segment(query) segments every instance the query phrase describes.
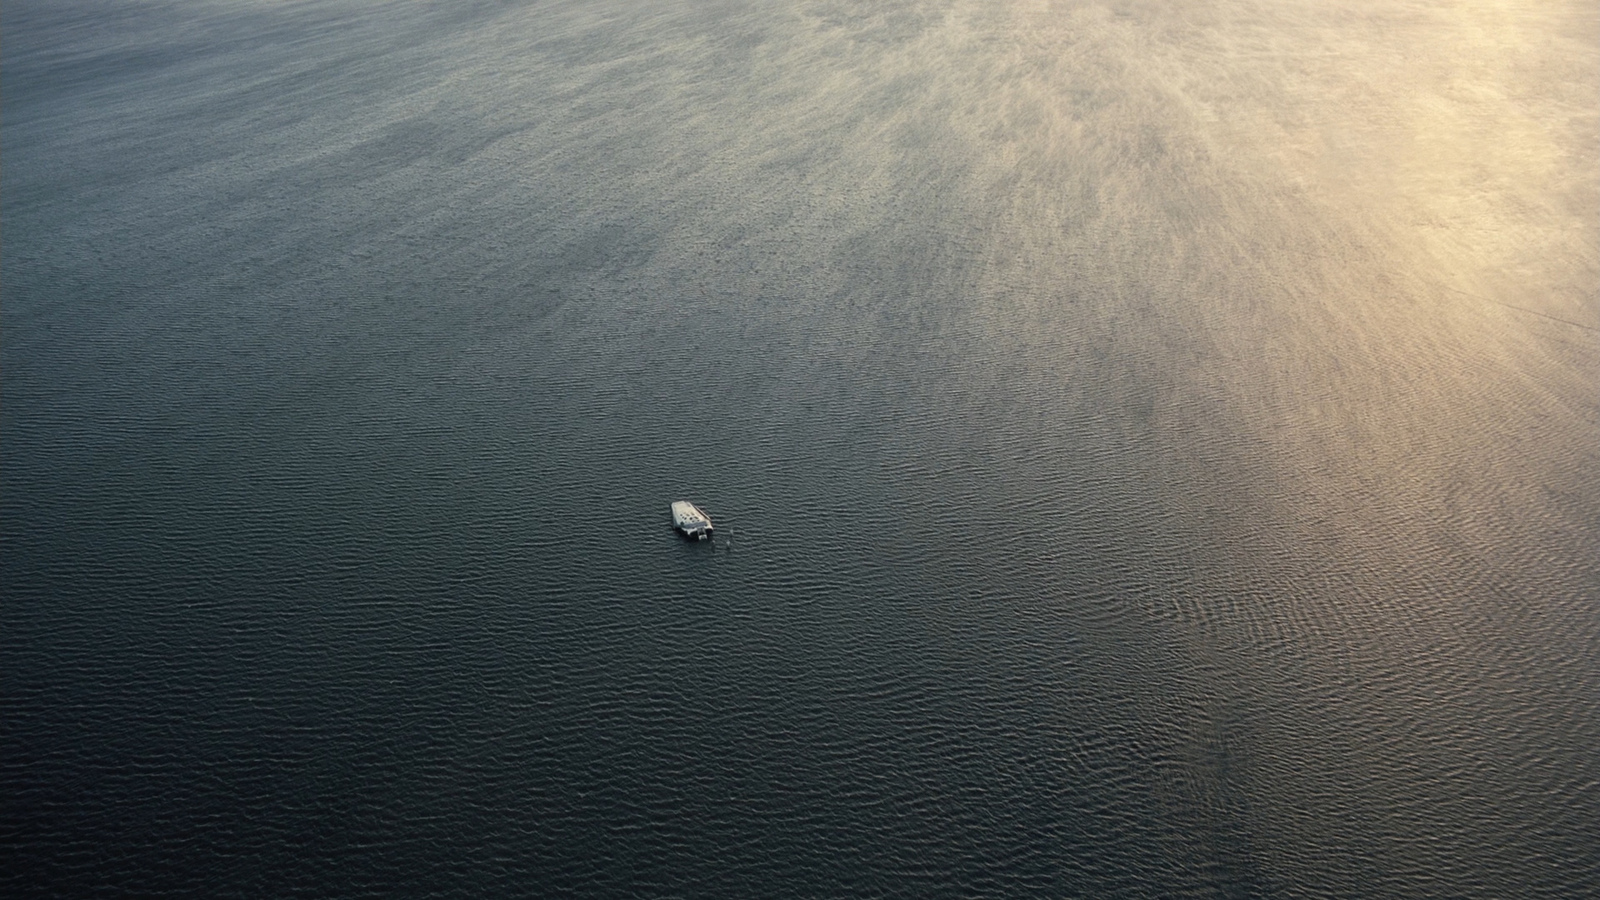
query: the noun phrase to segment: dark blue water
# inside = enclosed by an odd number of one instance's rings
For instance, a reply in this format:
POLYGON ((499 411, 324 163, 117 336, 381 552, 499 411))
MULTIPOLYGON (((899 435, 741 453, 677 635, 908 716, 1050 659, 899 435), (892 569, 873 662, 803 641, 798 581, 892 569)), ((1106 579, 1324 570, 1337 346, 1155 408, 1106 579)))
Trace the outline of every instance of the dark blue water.
POLYGON ((0 36, 0 890, 7 895, 311 895, 1581 897, 1600 891, 1600 18, 1585 2, 1080 3, 147 2, 15 0, 0 36), (672 499, 692 499, 717 520, 715 542, 687 543, 668 528, 672 499))

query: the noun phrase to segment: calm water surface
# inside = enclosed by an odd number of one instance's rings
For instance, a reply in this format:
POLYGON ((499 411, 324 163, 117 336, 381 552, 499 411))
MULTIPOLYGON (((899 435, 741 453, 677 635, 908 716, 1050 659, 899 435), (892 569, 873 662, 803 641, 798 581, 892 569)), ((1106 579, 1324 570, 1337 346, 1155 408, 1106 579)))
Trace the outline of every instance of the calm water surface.
POLYGON ((0 247, 0 889, 30 894, 818 896, 1581 897, 1600 889, 1600 13, 1588 0, 1251 2, 348 2, 15 0, 0 39, 4 240, 0 247), (692 498, 718 521, 714 544, 676 540, 665 510, 692 498))

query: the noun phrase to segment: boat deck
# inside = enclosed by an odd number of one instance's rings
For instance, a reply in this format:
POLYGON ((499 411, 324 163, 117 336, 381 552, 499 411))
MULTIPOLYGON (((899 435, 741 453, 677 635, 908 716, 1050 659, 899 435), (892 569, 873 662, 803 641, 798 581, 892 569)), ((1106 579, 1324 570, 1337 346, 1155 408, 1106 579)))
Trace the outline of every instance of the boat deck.
POLYGON ((670 503, 674 527, 686 536, 698 539, 709 537, 713 534, 714 529, 709 516, 689 502, 680 500, 670 503))

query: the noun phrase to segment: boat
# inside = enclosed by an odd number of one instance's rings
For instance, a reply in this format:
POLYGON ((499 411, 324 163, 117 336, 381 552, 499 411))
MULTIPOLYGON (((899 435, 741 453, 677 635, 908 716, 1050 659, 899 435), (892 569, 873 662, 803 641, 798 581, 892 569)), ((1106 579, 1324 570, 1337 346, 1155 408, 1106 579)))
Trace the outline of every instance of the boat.
POLYGON ((686 537, 699 540, 711 537, 714 529, 711 520, 704 512, 688 501, 681 500, 670 503, 674 527, 686 537))

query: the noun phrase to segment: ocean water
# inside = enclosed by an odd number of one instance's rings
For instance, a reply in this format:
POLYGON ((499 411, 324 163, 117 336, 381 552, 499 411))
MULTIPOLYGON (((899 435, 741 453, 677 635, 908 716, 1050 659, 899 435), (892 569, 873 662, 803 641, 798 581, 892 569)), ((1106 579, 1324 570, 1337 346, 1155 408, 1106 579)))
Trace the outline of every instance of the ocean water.
POLYGON ((10 0, 0 51, 0 892, 30 895, 409 896, 1584 897, 1600 890, 1600 9, 1585 0, 1118 0, 359 2, 10 0), (718 523, 714 542, 684 542, 668 526, 672 499, 693 499, 718 523))

